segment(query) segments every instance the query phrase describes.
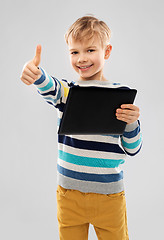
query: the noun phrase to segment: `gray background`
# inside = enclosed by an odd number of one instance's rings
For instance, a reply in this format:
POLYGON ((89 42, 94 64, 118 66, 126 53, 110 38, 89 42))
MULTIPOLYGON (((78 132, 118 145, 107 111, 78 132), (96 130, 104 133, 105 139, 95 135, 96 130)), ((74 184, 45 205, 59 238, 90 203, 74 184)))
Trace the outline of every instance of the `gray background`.
MULTIPOLYGON (((78 79, 78 74, 71 68, 68 51, 64 38, 64 34, 72 23, 78 18, 88 13, 93 14, 107 23, 112 32, 111 43, 113 47, 110 58, 106 61, 104 69, 104 76, 111 81, 121 82, 137 89, 138 93, 135 103, 140 109, 140 117, 143 139, 143 147, 141 152, 133 157, 128 157, 123 167, 127 205, 129 235, 131 240, 160 239, 163 235, 163 220, 164 214, 163 171, 164 161, 162 152, 164 131, 163 126, 163 85, 164 75, 162 69, 163 65, 164 39, 163 24, 164 20, 163 9, 164 5, 163 1, 140 0, 134 1, 121 0, 113 1, 76 1, 72 0, 66 1, 33 1, 12 0, 8 1, 1 1, 0 12, 1 35, 0 42, 0 72, 1 80, 0 95, 1 99, 0 136, 0 228, 0 238, 4 240, 32 240, 59 239, 57 218, 56 193, 57 129, 57 110, 49 105, 39 96, 34 85, 27 86, 20 79, 21 72, 24 64, 33 58, 37 44, 42 44, 42 59, 40 64, 49 74, 59 78, 65 78, 69 81, 78 79)), ((90 225, 89 239, 97 239, 92 225, 90 225)))

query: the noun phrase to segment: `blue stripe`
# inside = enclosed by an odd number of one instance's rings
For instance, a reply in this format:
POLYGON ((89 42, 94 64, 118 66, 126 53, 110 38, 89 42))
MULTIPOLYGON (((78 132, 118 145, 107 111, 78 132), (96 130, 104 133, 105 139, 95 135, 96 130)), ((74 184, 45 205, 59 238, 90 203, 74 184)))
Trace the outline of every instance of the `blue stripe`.
POLYGON ((120 85, 120 83, 113 83, 113 85, 120 85))
POLYGON ((140 131, 140 122, 141 121, 137 120, 139 126, 137 127, 132 131, 124 131, 124 132, 121 136, 123 135, 124 136, 128 138, 132 138, 136 136, 137 136, 140 131))
POLYGON ((86 181, 101 182, 108 183, 112 182, 116 182, 122 179, 123 179, 123 171, 122 171, 118 174, 96 174, 86 173, 78 172, 66 169, 57 164, 57 169, 59 173, 65 176, 76 179, 86 181))
POLYGON ((110 136, 115 138, 119 138, 119 135, 115 135, 107 134, 101 134, 101 136, 110 136))
POLYGON ((49 103, 51 105, 53 105, 53 103, 48 101, 46 102, 49 103))
POLYGON ((34 85, 38 85, 42 83, 43 83, 46 78, 44 71, 43 72, 42 68, 40 68, 42 72, 42 74, 40 78, 34 82, 34 85))
POLYGON ((135 130, 128 132, 124 131, 123 136, 127 138, 132 138, 136 136, 137 136, 140 131, 140 126, 138 126, 135 130))
POLYGON ((64 152, 65 151, 59 150, 58 149, 58 154, 59 158, 65 161, 73 164, 86 166, 95 167, 113 168, 117 167, 125 162, 125 160, 121 159, 117 160, 113 159, 111 159, 95 158, 79 156, 64 152))
POLYGON ((69 83, 66 79, 62 79, 62 81, 65 81, 68 85, 69 83))
POLYGON ((142 133, 140 136, 140 140, 139 138, 136 142, 130 143, 128 143, 123 140, 123 137, 121 140, 123 146, 129 149, 133 149, 137 147, 138 147, 142 140, 142 133))
POLYGON ((84 140, 80 140, 72 138, 68 137, 70 136, 62 135, 58 134, 58 142, 75 148, 91 150, 103 151, 108 152, 112 152, 116 153, 125 154, 125 153, 120 147, 118 144, 110 143, 100 142, 84 140))
POLYGON ((50 97, 44 97, 44 98, 48 103, 48 100, 52 102, 56 105, 56 104, 58 100, 58 98, 54 99, 50 97))

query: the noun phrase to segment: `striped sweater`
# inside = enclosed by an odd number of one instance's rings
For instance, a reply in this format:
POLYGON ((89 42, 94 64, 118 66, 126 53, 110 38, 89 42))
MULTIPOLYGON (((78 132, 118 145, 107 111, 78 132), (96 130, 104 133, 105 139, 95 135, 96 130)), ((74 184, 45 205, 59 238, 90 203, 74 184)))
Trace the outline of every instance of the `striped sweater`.
MULTIPOLYGON (((58 148, 57 171, 57 184, 67 189, 74 189, 83 192, 91 192, 103 194, 111 194, 120 192, 124 190, 123 176, 123 172, 121 169, 121 164, 123 164, 127 155, 134 156, 140 151, 142 144, 142 136, 140 126, 140 121, 136 120, 133 124, 127 124, 124 133, 121 135, 58 135, 58 148)), ((45 101, 57 109, 58 117, 57 132, 60 123, 70 87, 75 85, 84 86, 95 86, 115 88, 130 88, 119 83, 111 83, 110 81, 88 80, 89 81, 78 80, 75 82, 69 82, 64 79, 59 80, 56 78, 49 75, 41 66, 42 75, 38 80, 34 82, 38 92, 45 101)))

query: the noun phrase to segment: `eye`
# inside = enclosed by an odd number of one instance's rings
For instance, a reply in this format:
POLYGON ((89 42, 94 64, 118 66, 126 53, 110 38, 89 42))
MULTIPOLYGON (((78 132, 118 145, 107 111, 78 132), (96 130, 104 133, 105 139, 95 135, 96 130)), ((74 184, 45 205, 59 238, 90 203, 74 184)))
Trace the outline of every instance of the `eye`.
MULTIPOLYGON (((75 51, 71 53, 73 55, 79 52, 75 51)), ((87 51, 96 51, 94 49, 90 49, 87 51)))
POLYGON ((76 52, 77 51, 73 52, 70 54, 78 53, 76 52))
POLYGON ((96 51, 94 49, 90 49, 87 51, 96 51))

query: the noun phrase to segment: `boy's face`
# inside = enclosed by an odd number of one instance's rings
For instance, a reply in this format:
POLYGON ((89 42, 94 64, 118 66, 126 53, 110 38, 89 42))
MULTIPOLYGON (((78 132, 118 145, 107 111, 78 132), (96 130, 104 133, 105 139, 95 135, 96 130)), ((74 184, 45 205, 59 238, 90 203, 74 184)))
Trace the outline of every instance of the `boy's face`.
POLYGON ((103 75, 103 69, 105 61, 105 59, 109 58, 112 47, 111 45, 107 45, 106 48, 102 48, 100 40, 97 36, 95 36, 91 39, 86 41, 77 41, 73 39, 74 38, 69 39, 69 45, 68 43, 70 54, 70 58, 71 64, 80 77, 79 80, 99 80, 104 81, 106 80, 103 75), (82 67, 87 67, 85 68, 80 68, 82 67))

